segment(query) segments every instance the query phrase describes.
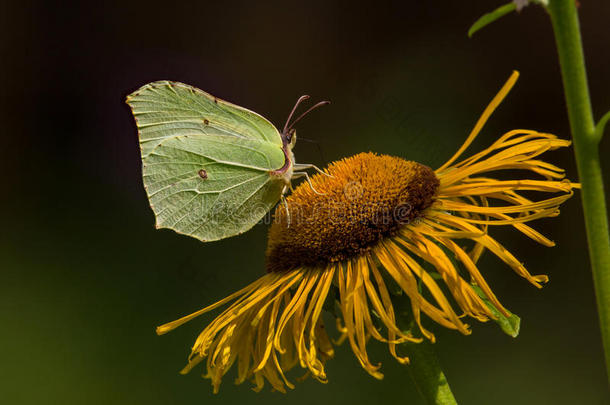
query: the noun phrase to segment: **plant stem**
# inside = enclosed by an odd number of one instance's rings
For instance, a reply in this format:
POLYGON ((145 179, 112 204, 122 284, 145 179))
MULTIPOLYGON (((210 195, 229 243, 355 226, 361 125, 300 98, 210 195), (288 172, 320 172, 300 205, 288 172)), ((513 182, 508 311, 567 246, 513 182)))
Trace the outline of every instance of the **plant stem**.
POLYGON ((590 257, 606 362, 606 366, 610 366, 610 242, 607 213, 598 144, 599 140, 595 134, 595 126, 588 88, 580 30, 575 0, 551 0, 548 6, 555 35, 562 75, 577 165, 582 188, 581 196, 583 205, 590 257))
POLYGON ((413 379, 420 393, 429 405, 456 405, 457 403, 450 388, 431 343, 425 341, 418 344, 405 344, 406 350, 411 362, 408 368, 413 379))

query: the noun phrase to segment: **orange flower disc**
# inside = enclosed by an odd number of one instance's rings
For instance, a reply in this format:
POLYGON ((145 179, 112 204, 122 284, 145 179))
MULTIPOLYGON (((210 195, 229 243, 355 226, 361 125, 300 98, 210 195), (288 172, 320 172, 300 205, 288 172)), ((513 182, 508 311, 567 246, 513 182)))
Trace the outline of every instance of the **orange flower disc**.
POLYGON ((395 234, 400 227, 417 219, 433 202, 440 183, 432 169, 424 165, 395 157, 370 153, 362 153, 331 164, 327 170, 328 175, 318 174, 313 177, 310 185, 304 181, 287 199, 287 207, 283 204, 278 205, 270 231, 267 253, 267 270, 271 272, 284 271, 303 266, 316 266, 344 260, 361 254, 383 238, 395 234))

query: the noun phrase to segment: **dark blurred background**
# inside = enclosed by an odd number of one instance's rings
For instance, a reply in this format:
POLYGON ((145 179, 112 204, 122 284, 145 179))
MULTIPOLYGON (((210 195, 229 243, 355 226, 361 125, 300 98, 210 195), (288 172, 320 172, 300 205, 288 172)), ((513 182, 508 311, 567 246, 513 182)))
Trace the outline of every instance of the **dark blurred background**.
MULTIPOLYGON (((280 127, 297 97, 304 93, 333 102, 299 124, 299 137, 317 140, 323 153, 312 143, 298 142, 297 161, 319 164, 368 150, 402 156, 436 167, 460 146, 481 112, 514 68, 523 73, 516 87, 491 120, 471 150, 483 147, 511 128, 532 128, 570 137, 551 26, 544 10, 532 6, 501 20, 468 39, 466 30, 480 15, 502 4, 497 1, 423 2, 419 1, 195 2, 149 1, 62 2, 28 1, 1 4, 2 150, 0 165, 2 228, 0 235, 0 396, 5 404, 187 404, 244 402, 250 404, 371 403, 422 403, 405 367, 399 366, 381 344, 371 344, 372 358, 383 363, 384 381, 373 380, 360 367, 346 344, 328 365, 329 384, 308 380, 286 395, 272 392, 252 393, 248 384, 234 387, 230 373, 217 396, 196 371, 184 377, 178 374, 199 331, 211 315, 190 323, 165 336, 156 337, 154 327, 214 302, 262 275, 267 226, 261 225, 244 235, 208 245, 166 230, 156 231, 141 182, 140 161, 135 125, 124 100, 126 95, 151 80, 168 79, 185 82, 258 112, 280 127)), ((494 323, 474 324, 472 336, 462 336, 427 323, 439 336, 436 347, 453 389, 461 404, 603 404, 609 400, 579 198, 565 203, 561 216, 534 224, 558 243, 556 248, 541 247, 512 230, 497 230, 495 236, 513 250, 533 274, 548 273, 552 281, 540 292, 488 255, 482 261, 483 270, 503 303, 523 319, 519 338, 506 337, 494 323)), ((592 99, 597 118, 610 108, 609 1, 581 1, 580 10, 592 99)), ((578 180, 571 149, 547 154, 545 158, 567 169, 570 179, 578 180)), ((610 139, 605 139, 602 154, 610 153, 610 139)))

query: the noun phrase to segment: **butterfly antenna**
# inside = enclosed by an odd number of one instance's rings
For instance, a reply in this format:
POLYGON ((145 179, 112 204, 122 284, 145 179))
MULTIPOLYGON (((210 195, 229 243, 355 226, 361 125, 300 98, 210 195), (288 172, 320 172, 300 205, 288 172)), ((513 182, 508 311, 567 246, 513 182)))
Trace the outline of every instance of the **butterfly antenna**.
POLYGON ((282 133, 286 135, 287 131, 292 127, 291 125, 289 129, 289 124, 296 110, 301 103, 306 100, 310 98, 308 95, 304 95, 300 97, 299 98, 292 109, 287 119, 284 127, 282 133))
POLYGON ((315 109, 324 105, 330 104, 330 101, 322 101, 317 103, 311 107, 294 120, 291 125, 287 128, 288 131, 292 129, 300 120, 308 114, 315 109))

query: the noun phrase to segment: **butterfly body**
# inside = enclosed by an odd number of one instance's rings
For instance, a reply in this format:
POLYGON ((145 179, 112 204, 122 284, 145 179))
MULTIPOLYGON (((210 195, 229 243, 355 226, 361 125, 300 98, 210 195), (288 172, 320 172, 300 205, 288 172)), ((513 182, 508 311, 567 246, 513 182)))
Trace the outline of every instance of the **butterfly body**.
POLYGON ((296 139, 294 128, 281 133, 265 118, 254 112, 222 100, 191 86, 179 82, 159 81, 145 85, 127 97, 127 103, 131 108, 137 124, 142 161, 143 181, 151 207, 156 215, 156 228, 168 228, 204 241, 218 240, 245 232, 262 219, 289 189, 295 166, 293 150, 296 139))

